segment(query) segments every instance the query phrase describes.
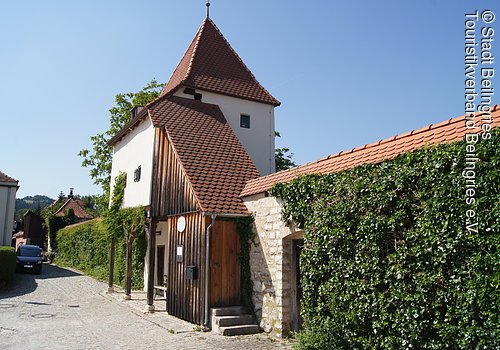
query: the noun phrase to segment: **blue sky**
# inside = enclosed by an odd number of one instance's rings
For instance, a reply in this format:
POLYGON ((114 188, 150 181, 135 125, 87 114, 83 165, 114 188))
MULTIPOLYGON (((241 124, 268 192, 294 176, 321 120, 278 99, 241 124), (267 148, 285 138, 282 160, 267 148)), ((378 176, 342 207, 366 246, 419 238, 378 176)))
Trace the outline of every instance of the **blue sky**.
MULTIPOLYGON (((463 114, 464 86, 464 12, 489 8, 500 13, 497 1, 424 0, 420 1, 283 1, 256 0, 250 1, 212 0, 211 17, 263 86, 283 103, 276 111, 276 127, 282 136, 277 145, 289 147, 295 154, 295 161, 301 164, 338 152, 463 114)), ((77 154, 79 150, 90 146, 90 136, 107 129, 115 94, 140 90, 152 77, 162 82, 167 81, 205 16, 204 0, 162 1, 82 1, 34 1, 0 1, 0 136, 0 170, 21 181, 18 196, 45 194, 53 197, 72 186, 78 194, 99 194, 77 154)))

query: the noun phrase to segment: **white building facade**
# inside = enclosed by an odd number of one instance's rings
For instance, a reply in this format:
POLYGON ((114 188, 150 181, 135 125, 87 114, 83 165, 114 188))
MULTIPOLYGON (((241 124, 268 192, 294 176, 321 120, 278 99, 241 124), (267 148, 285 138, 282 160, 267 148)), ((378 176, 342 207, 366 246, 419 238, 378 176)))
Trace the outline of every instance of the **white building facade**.
POLYGON ((15 205, 17 189, 19 188, 18 181, 0 172, 0 246, 10 246, 12 241, 12 237, 14 225, 15 205))

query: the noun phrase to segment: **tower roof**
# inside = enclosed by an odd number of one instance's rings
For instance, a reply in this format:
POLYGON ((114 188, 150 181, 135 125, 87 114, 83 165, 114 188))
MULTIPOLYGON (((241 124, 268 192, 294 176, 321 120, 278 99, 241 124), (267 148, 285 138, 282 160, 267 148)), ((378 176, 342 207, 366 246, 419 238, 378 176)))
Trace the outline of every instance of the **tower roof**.
POLYGON ((182 86, 213 92, 272 105, 279 106, 280 102, 271 95, 257 80, 238 55, 232 48, 215 24, 210 18, 206 18, 188 48, 172 75, 162 91, 161 95, 170 94, 182 86))

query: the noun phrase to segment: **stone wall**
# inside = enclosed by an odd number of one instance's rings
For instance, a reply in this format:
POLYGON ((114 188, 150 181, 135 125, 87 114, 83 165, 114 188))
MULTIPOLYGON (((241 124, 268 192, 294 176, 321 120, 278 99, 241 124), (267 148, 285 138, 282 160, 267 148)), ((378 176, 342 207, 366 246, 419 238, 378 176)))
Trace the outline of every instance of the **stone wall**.
POLYGON ((291 329, 292 317, 293 288, 291 283, 292 279, 292 239, 302 237, 302 232, 295 232, 285 225, 281 218, 282 205, 279 199, 274 197, 266 197, 263 193, 243 199, 246 205, 255 217, 255 238, 251 246, 250 261, 253 284, 253 299, 256 314, 260 323, 260 327, 266 332, 279 337, 288 335, 291 329))

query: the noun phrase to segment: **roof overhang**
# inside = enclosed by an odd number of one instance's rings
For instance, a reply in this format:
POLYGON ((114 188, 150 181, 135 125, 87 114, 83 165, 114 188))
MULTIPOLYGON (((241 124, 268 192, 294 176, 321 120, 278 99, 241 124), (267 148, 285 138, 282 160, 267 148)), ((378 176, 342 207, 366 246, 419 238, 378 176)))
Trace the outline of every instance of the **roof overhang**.
POLYGON ((144 107, 140 112, 120 129, 107 143, 108 146, 113 146, 136 127, 140 122, 148 116, 148 108, 144 107))
POLYGON ((19 188, 18 181, 14 182, 0 182, 0 187, 15 187, 19 188))

